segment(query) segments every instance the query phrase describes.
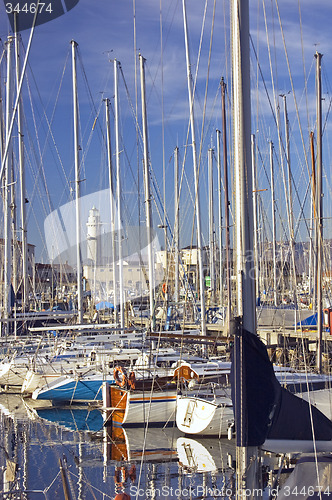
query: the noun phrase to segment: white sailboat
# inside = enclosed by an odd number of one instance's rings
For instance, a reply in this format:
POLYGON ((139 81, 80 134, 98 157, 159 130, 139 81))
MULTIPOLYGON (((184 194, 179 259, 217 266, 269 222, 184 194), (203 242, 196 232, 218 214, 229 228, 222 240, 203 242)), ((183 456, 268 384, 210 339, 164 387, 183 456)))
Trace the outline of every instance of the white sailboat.
POLYGON ((223 388, 224 395, 218 394, 218 398, 212 393, 209 399, 205 395, 201 397, 197 396, 178 396, 177 403, 176 425, 178 429, 186 434, 202 436, 212 436, 217 437, 228 436, 234 426, 234 422, 233 407, 230 392, 230 388, 223 388))
MULTIPOLYGON (((222 437, 231 436, 234 430, 234 420, 233 405, 230 386, 218 387, 209 395, 194 396, 182 395, 178 396, 176 423, 179 430, 189 435, 194 435, 222 437)), ((332 378, 328 375, 295 371, 294 369, 278 366, 274 366, 275 375, 281 386, 297 396, 304 399, 317 408, 326 416, 331 419, 331 411, 330 403, 332 395, 331 385, 332 378)))
POLYGON ((182 407, 177 406, 181 403, 180 389, 189 395, 206 394, 212 395, 214 385, 220 381, 224 383, 228 380, 230 372, 230 363, 223 361, 213 361, 207 362, 203 360, 190 361, 177 358, 169 369, 161 368, 156 368, 148 370, 138 367, 134 367, 135 379, 135 387, 128 388, 115 385, 104 385, 103 406, 105 422, 115 425, 134 426, 154 425, 163 426, 175 423, 178 412, 182 412, 182 407), (183 381, 185 386, 181 387, 183 381))

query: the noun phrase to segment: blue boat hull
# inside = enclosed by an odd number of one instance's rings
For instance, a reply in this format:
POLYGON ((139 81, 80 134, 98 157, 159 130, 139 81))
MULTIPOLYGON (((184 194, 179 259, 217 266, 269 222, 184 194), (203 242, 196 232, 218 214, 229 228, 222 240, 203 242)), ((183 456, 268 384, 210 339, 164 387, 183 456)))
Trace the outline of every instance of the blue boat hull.
MULTIPOLYGON (((99 378, 100 379, 86 380, 77 380, 71 379, 58 386, 46 388, 37 394, 36 399, 41 400, 50 400, 56 403, 71 402, 81 402, 102 401, 102 385, 105 379, 99 378)), ((113 383, 109 379, 107 383, 113 383)))

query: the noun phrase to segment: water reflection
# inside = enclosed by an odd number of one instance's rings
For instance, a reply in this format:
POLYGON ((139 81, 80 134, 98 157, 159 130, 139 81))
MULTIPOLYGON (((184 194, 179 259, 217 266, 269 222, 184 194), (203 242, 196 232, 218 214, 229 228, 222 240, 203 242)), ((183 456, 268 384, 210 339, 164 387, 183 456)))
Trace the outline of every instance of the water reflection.
POLYGON ((19 498, 19 492, 26 491, 22 499, 64 499, 67 491, 68 499, 93 499, 198 498, 272 498, 320 498, 324 498, 330 487, 332 495, 331 458, 329 453, 314 455, 287 452, 271 453, 257 449, 249 458, 249 465, 243 477, 243 485, 237 478, 236 458, 237 454, 234 440, 206 438, 195 439, 186 437, 175 428, 138 428, 104 427, 99 410, 80 407, 63 408, 37 405, 16 395, 2 394, 0 398, 0 433, 1 437, 0 466, 0 487, 3 498, 19 498), (244 486, 241 493, 236 486, 244 486))

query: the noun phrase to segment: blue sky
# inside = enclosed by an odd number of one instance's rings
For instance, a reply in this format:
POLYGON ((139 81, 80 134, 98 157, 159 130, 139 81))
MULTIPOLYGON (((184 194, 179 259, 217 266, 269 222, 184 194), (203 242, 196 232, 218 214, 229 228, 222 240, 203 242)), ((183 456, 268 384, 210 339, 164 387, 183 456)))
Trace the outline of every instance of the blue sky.
MULTIPOLYGON (((29 61, 28 78, 30 90, 25 84, 24 97, 26 101, 27 149, 34 147, 34 153, 27 153, 30 159, 27 166, 29 207, 29 242, 37 244, 37 255, 46 260, 43 244, 43 221, 53 208, 70 201, 73 176, 73 155, 71 86, 70 40, 75 39, 79 49, 78 82, 80 109, 81 142, 84 159, 82 192, 86 194, 104 188, 107 183, 103 138, 104 116, 102 97, 113 99, 113 57, 121 62, 130 101, 124 83, 120 77, 121 126, 122 144, 123 197, 126 208, 125 216, 131 223, 136 216, 135 197, 138 177, 142 188, 141 152, 137 153, 135 126, 130 103, 136 108, 134 34, 133 11, 136 7, 136 53, 141 53, 146 58, 146 83, 151 165, 163 200, 165 174, 166 205, 171 225, 173 221, 173 149, 179 145, 181 162, 187 153, 182 193, 182 245, 190 244, 194 216, 189 191, 194 188, 190 149, 186 148, 189 117, 182 12, 182 2, 178 0, 139 0, 134 1, 94 0, 80 0, 78 6, 58 19, 36 28, 29 61), (29 101, 29 93, 34 107, 40 146, 36 146, 33 115, 29 101), (47 131, 44 111, 52 122, 53 139, 47 131), (44 187, 47 183, 48 196, 44 187)), ((332 8, 330 0, 270 1, 250 0, 251 34, 264 80, 256 77, 257 64, 252 51, 252 129, 257 135, 261 156, 258 165, 259 188, 269 190, 269 182, 265 172, 268 168, 268 141, 272 140, 279 155, 277 131, 265 90, 274 106, 272 81, 277 95, 295 90, 296 102, 291 92, 287 97, 292 139, 292 163, 299 200, 303 200, 308 180, 308 169, 302 144, 295 103, 298 107, 304 141, 304 147, 308 149, 309 130, 315 126, 314 72, 314 54, 317 49, 323 53, 323 74, 324 114, 329 106, 330 79, 329 70, 332 62, 331 31, 332 8), (268 43, 273 67, 272 74, 270 69, 268 43), (305 95, 305 75, 307 79, 307 99, 305 95), (285 45, 291 74, 288 69, 285 45)), ((198 75, 195 107, 198 142, 202 139, 200 173, 203 227, 207 229, 207 149, 216 146, 215 129, 221 129, 219 80, 223 75, 230 89, 229 1, 216 0, 211 59, 208 65, 214 1, 187 0, 192 70, 198 75), (206 4, 200 60, 198 54, 206 4), (206 108, 204 104, 208 69, 209 73, 206 108), (204 108, 204 131, 201 135, 204 108)), ((280 238, 286 217, 281 170, 276 157, 277 201, 280 217, 278 228, 280 238)), ((330 126, 326 125, 324 159, 326 179, 325 209, 330 210, 329 154, 328 143, 330 126)), ((0 36, 4 43, 10 28, 1 2, 0 7, 0 36)), ((263 198, 266 214, 270 213, 268 190, 263 198)), ((138 88, 138 121, 141 125, 140 92, 138 88)), ((27 46, 29 31, 22 32, 23 45, 27 46)), ((295 218, 299 213, 299 201, 294 200, 295 218)), ((301 227, 299 239, 306 239, 305 228, 301 227)), ((155 224, 160 223, 155 209, 155 224)), ((231 128, 228 137, 231 152, 231 128)), ((153 198, 159 203, 156 191, 153 198)), ((4 82, 4 64, 1 77, 4 82)))

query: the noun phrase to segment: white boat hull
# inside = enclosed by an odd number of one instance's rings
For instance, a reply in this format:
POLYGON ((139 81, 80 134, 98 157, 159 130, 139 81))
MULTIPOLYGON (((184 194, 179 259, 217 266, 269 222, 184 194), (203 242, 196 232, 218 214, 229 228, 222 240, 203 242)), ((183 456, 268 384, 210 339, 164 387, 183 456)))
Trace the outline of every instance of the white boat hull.
POLYGON ((53 381, 59 378, 62 375, 58 372, 53 371, 51 372, 37 372, 29 369, 22 385, 21 392, 25 394, 32 394, 36 390, 44 386, 45 385, 49 385, 53 381))
POLYGON ((4 362, 6 363, 1 363, 0 368, 0 385, 6 387, 10 386, 21 387, 23 383, 28 370, 28 364, 20 364, 13 362, 4 362))
POLYGON ((176 422, 178 429, 185 434, 207 436, 228 436, 229 428, 233 425, 234 419, 232 406, 226 398, 224 403, 217 403, 196 397, 178 396, 177 403, 177 407, 176 422))
POLYGON ((112 421, 113 425, 118 425, 132 427, 138 427, 146 425, 153 426, 165 426, 174 423, 176 418, 177 394, 177 390, 157 391, 132 391, 120 388, 116 386, 105 386, 105 392, 109 392, 110 398, 106 405, 105 395, 104 398, 104 417, 105 421, 112 421))
POLYGON ((135 426, 140 422, 141 424, 158 425, 163 426, 175 422, 177 398, 177 394, 176 391, 166 391, 151 394, 147 393, 138 394, 140 393, 131 392, 129 398, 129 404, 123 425, 130 426, 135 426))

